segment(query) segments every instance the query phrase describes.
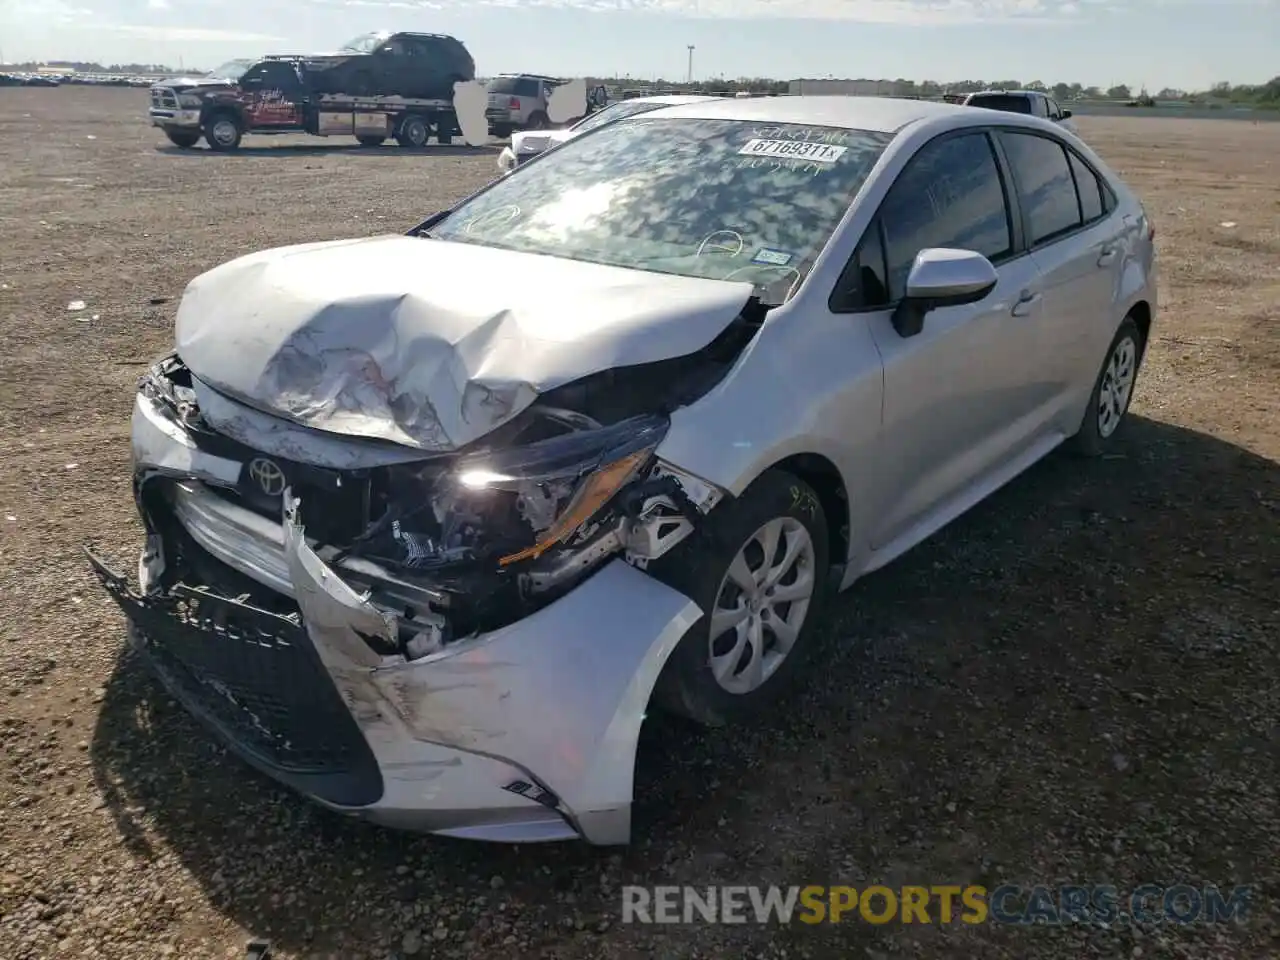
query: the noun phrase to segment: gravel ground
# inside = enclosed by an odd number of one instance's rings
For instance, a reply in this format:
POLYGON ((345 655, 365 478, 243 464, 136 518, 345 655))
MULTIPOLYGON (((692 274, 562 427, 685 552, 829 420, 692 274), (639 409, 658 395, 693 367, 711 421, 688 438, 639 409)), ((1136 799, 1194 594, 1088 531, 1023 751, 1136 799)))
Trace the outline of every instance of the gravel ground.
POLYGON ((123 651, 121 616, 91 580, 79 549, 87 538, 119 558, 131 558, 139 537, 128 490, 127 424, 134 379, 170 343, 173 306, 188 278, 232 256, 274 244, 401 230, 490 178, 496 149, 362 150, 317 141, 259 139, 238 156, 170 151, 144 123, 144 94, 135 90, 0 90, 0 325, 0 591, 0 957, 239 957, 251 935, 271 939, 280 958, 472 957, 490 952, 539 957, 1274 957, 1280 954, 1277 700, 1280 555, 1280 124, 1082 117, 1083 134, 1138 188, 1158 224, 1164 312, 1121 453, 1090 464, 1055 455, 937 537, 837 600, 825 626, 825 665, 806 692, 756 728, 703 733, 655 720, 646 731, 638 770, 636 843, 623 851, 567 845, 514 849, 395 834, 335 817, 277 788, 218 747, 123 651), (1248 925, 1094 929, 891 925, 637 927, 619 923, 622 884, 995 883, 1255 884, 1258 896, 1248 925))

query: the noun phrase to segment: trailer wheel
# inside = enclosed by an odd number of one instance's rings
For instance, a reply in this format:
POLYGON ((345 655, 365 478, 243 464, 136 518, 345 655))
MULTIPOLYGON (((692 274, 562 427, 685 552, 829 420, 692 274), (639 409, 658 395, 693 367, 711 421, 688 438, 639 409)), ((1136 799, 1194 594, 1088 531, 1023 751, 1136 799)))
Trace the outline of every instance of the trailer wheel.
POLYGON ((168 129, 164 131, 168 139, 176 146, 183 149, 189 149, 194 147, 199 141, 202 135, 200 131, 174 130, 168 129))
POLYGON ((203 128, 204 136, 211 150, 225 152, 236 150, 241 143, 242 131, 236 117, 232 112, 223 110, 212 113, 205 121, 203 128))
POLYGON ((369 135, 362 135, 357 137, 357 139, 360 145, 366 147, 377 147, 383 144, 387 138, 385 136, 369 135))
POLYGON ((422 116, 410 114, 403 119, 396 135, 397 142, 403 147, 414 149, 422 148, 427 144, 430 134, 430 128, 422 116))

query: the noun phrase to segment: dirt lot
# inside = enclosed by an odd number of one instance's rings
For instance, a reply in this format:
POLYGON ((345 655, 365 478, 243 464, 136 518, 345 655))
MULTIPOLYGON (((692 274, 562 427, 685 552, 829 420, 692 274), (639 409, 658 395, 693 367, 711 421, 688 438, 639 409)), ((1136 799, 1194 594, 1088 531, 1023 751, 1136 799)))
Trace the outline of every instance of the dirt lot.
POLYGON ((238 156, 170 151, 144 123, 144 94, 134 90, 0 90, 0 590, 0 957, 240 957, 250 935, 271 938, 281 957, 383 958, 405 954, 468 958, 492 952, 545 957, 1273 957, 1280 953, 1280 832, 1278 743, 1280 570, 1280 124, 1083 117, 1082 131, 1142 194, 1159 228, 1163 311, 1121 456, 1088 464, 1056 455, 936 538, 840 598, 826 626, 826 669, 766 727, 701 734, 655 720, 640 759, 636 844, 621 852, 566 845, 517 849, 397 835, 334 817, 281 790, 220 749, 122 651, 122 618, 89 577, 79 546, 88 538, 130 563, 138 534, 128 488, 128 418, 135 376, 170 343, 173 308, 187 279, 235 255, 271 245, 404 229, 492 176, 494 150, 367 151, 314 141, 255 140, 238 156), (985 883, 1255 884, 1259 895, 1248 925, 1106 929, 931 926, 638 927, 619 924, 620 886, 632 883, 985 883))

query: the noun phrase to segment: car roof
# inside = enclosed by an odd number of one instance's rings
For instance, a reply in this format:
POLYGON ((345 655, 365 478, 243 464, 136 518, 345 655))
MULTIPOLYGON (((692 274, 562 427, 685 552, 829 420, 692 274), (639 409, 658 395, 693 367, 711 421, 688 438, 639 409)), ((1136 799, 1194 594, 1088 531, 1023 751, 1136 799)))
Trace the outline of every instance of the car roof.
POLYGON ((663 94, 658 95, 635 97, 624 100, 617 100, 612 103, 662 103, 674 105, 689 104, 707 101, 725 99, 721 97, 706 95, 663 94))
POLYGON ((988 89, 971 93, 967 97, 986 95, 1011 95, 1034 96, 1049 96, 1046 92, 1042 91, 1015 89, 988 89))
POLYGON ((672 107, 648 114, 647 118, 669 117, 674 118, 740 120, 767 123, 796 123, 893 133, 916 121, 969 115, 963 107, 942 102, 881 97, 861 97, 837 95, 816 96, 777 96, 745 99, 729 98, 707 98, 705 102, 672 107))

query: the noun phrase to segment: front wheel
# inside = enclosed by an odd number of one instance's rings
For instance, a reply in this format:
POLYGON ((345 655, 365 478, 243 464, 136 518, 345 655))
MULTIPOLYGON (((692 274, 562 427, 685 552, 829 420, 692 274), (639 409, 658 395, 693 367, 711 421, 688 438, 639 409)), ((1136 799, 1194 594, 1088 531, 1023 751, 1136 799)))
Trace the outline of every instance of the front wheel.
POLYGON ((167 130, 164 131, 167 138, 176 146, 183 149, 189 149, 195 147, 202 135, 200 131, 176 130, 167 130))
POLYGON ((705 612, 683 638, 666 665, 655 690, 656 704, 703 725, 718 726, 743 717, 768 705, 784 689, 807 655, 814 621, 826 592, 829 545, 825 514, 815 491, 804 481, 779 469, 760 476, 738 499, 724 503, 706 519, 701 529, 650 568, 653 573, 696 601, 705 612))
POLYGON ((240 127, 234 116, 228 113, 219 113, 211 116, 205 123, 203 132, 209 147, 213 150, 223 152, 235 150, 240 145, 242 134, 240 127))
POLYGON ((1093 389, 1081 428, 1070 441, 1075 452, 1083 456, 1096 457, 1104 454, 1116 435, 1129 409, 1142 353, 1142 336, 1134 320, 1127 316, 1121 324, 1109 348, 1093 389))

